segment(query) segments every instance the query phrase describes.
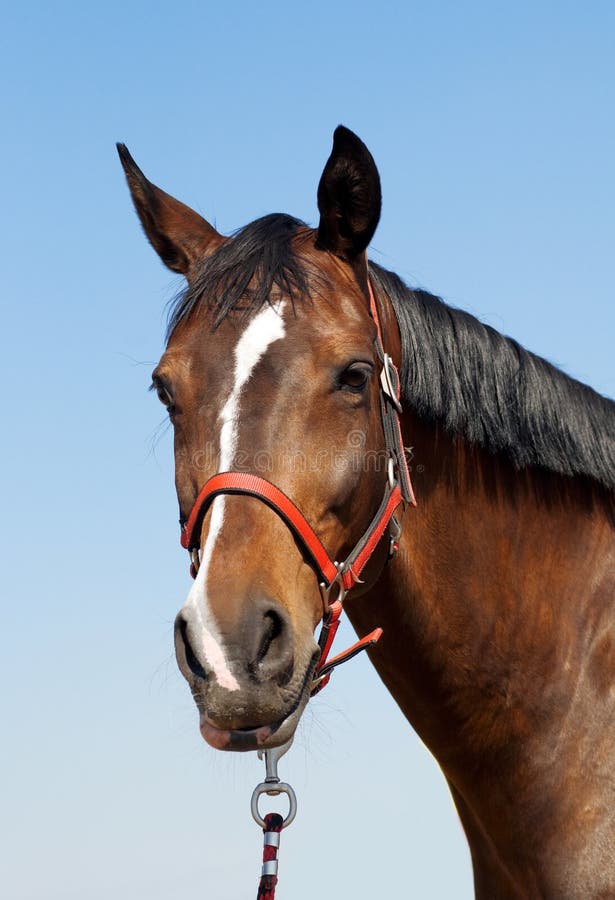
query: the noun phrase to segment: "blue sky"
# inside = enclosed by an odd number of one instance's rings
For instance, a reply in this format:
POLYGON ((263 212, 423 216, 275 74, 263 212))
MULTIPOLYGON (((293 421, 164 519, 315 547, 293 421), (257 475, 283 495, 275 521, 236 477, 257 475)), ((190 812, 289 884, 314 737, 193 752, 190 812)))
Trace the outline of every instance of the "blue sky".
MULTIPOLYGON (((347 124, 367 142, 381 171, 385 204, 372 258, 494 325, 609 396, 613 395, 614 65, 615 7, 610 3, 355 3, 117 3, 103 4, 25 2, 3 10, 0 33, 2 194, 4 435, 2 443, 4 587, 1 614, 2 734, 0 758, 6 779, 0 811, 0 883, 11 900, 117 900, 213 897, 228 900, 255 893, 262 839, 249 814, 249 794, 263 772, 254 756, 219 756, 199 739, 195 709, 172 659, 172 621, 189 587, 184 554, 179 547, 170 437, 148 388, 150 372, 162 349, 165 305, 182 283, 163 268, 138 230, 113 143, 124 140, 148 176, 228 232, 265 212, 286 211, 314 223, 316 186, 337 123, 347 124)), ((280 897, 308 900, 318 880, 332 895, 349 885, 356 900, 379 895, 470 899, 470 861, 443 780, 365 659, 342 669, 310 708, 282 771, 299 793, 300 815, 282 839, 280 897)))

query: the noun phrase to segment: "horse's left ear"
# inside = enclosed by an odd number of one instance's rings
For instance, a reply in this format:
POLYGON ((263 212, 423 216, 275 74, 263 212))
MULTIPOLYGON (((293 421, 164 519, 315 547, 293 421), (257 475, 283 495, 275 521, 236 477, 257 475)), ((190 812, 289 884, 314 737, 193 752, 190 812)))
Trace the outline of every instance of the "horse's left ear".
POLYGON ((368 149, 352 131, 341 125, 334 131, 333 148, 322 174, 317 193, 320 221, 318 230, 317 245, 351 262, 364 253, 372 238, 379 221, 381 209, 381 190, 379 174, 374 161, 368 149))

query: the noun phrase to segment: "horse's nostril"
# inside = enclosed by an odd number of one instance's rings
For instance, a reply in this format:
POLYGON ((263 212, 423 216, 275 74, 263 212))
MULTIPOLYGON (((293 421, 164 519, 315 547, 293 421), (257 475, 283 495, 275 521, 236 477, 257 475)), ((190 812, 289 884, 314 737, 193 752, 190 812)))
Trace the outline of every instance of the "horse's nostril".
POLYGON ((260 647, 257 653, 256 662, 257 666, 265 658, 272 644, 281 634, 283 630, 282 622, 280 617, 276 612, 272 610, 265 615, 265 629, 262 638, 260 647))
POLYGON ((292 632, 286 611, 282 607, 273 608, 269 605, 261 615, 258 631, 255 644, 256 652, 248 667, 252 676, 258 680, 274 679, 280 684, 287 683, 292 676, 293 664, 292 632))
POLYGON ((207 675, 203 667, 196 656, 191 645, 188 633, 188 624, 181 614, 177 617, 176 624, 176 633, 183 648, 183 653, 186 663, 192 674, 202 679, 206 679, 207 675))

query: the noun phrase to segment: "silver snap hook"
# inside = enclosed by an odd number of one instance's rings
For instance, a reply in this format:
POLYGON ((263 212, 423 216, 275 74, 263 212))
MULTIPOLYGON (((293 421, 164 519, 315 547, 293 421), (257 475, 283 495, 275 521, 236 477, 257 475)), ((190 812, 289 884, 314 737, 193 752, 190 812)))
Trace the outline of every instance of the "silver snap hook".
POLYGON ((293 736, 289 741, 278 747, 258 752, 259 759, 264 759, 265 763, 266 773, 264 782, 257 785, 253 792, 251 800, 251 812, 254 819, 261 828, 265 828, 266 824, 259 810, 259 800, 262 795, 275 796, 284 794, 288 797, 289 809, 287 816, 283 820, 282 828, 288 827, 294 820, 297 810, 297 802, 296 795, 292 787, 288 784, 280 781, 277 768, 279 760, 291 747, 293 740, 293 736))

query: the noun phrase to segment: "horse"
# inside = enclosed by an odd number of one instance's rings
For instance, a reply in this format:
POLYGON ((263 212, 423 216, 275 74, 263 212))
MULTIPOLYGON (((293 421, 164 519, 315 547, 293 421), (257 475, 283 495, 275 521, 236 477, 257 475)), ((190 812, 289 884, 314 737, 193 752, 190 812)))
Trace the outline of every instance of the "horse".
POLYGON ((446 778, 470 847, 477 899, 539 898, 582 900, 615 897, 615 552, 615 404, 505 336, 424 290, 414 290, 366 256, 382 210, 380 178, 370 151, 353 132, 339 125, 317 191, 319 223, 316 229, 286 214, 265 215, 229 237, 145 178, 124 145, 117 145, 135 208, 147 237, 165 264, 188 281, 171 310, 166 347, 151 380, 174 428, 175 478, 184 546, 191 550, 195 580, 175 623, 175 655, 198 708, 203 739, 224 751, 276 748, 291 738, 322 670, 322 646, 313 635, 332 605, 348 597, 345 608, 359 636, 383 626, 382 638, 367 649, 372 663, 409 722, 435 757, 446 778), (372 546, 359 571, 343 564, 369 531, 372 546), (392 451, 385 419, 391 413, 399 424, 403 460, 392 451), (401 529, 403 514, 414 498, 401 476, 409 459, 416 500, 401 529), (377 532, 368 530, 387 496, 393 508, 377 532), (397 399, 389 380, 399 371, 397 399))

